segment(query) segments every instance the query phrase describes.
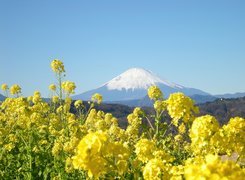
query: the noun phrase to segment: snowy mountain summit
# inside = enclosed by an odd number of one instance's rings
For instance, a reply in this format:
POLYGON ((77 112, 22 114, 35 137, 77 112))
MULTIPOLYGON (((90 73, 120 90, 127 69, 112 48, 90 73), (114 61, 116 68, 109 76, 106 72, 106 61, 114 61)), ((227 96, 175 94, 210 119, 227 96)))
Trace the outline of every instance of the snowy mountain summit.
POLYGON ((108 89, 111 90, 124 90, 122 89, 128 90, 143 89, 147 89, 151 86, 153 85, 157 85, 159 83, 165 84, 167 86, 174 88, 184 88, 181 86, 177 85, 173 83, 170 83, 166 81, 161 79, 157 76, 153 74, 153 73, 142 68, 131 68, 120 75, 114 78, 110 81, 105 84, 108 89))
POLYGON ((150 71, 140 68, 131 68, 123 73, 97 88, 83 93, 78 95, 74 96, 75 99, 90 100, 91 96, 95 93, 99 93, 103 96, 103 100, 109 102, 118 102, 132 100, 136 100, 144 98, 147 96, 147 89, 153 85, 157 85, 161 89, 166 99, 171 93, 178 92, 182 92, 189 96, 194 95, 208 95, 208 93, 202 91, 194 88, 189 88, 169 82, 160 78, 154 74, 150 71))

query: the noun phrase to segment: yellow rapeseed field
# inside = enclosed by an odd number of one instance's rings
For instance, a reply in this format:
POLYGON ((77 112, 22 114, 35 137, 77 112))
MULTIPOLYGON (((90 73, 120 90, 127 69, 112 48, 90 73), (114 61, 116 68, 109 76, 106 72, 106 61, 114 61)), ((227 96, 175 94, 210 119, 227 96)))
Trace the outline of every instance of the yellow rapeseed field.
POLYGON ((172 93, 168 99, 164 99, 161 90, 156 86, 149 87, 148 96, 154 103, 155 114, 148 115, 138 107, 128 116, 128 126, 124 129, 119 127, 117 119, 111 114, 96 110, 93 105, 102 103, 103 97, 97 93, 91 97, 90 107, 87 111, 82 100, 72 101, 71 96, 74 92, 76 87, 75 83, 65 80, 65 68, 62 61, 56 59, 52 61, 51 66, 57 81, 49 86, 52 96, 50 103, 43 101, 40 92, 36 91, 31 97, 21 97, 21 87, 16 84, 10 87, 6 83, 1 86, 3 92, 12 95, 0 103, 0 179, 111 179, 140 179, 153 180, 164 179, 179 180, 184 179, 191 180, 220 179, 225 180, 231 179, 242 180, 245 176, 244 164, 240 163, 245 158, 245 119, 238 117, 233 117, 225 126, 220 126, 217 120, 212 115, 198 116, 198 109, 195 105, 193 100, 182 93, 172 93), (237 159, 229 160, 220 157, 225 155, 229 156, 236 153, 237 159), (69 109, 73 103, 78 113, 72 114, 69 109), (163 115, 166 111, 171 118, 171 122, 165 120, 163 115), (143 126, 142 120, 146 119, 147 127, 143 126))

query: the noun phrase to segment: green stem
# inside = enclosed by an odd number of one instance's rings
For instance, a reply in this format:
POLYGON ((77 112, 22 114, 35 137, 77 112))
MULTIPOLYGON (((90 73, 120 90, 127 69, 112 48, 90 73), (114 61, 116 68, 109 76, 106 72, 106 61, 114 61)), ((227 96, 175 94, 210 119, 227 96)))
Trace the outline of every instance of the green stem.
POLYGON ((148 123, 153 131, 155 130, 152 124, 147 116, 144 117, 146 118, 148 123))
POLYGON ((162 137, 164 137, 165 136, 167 131, 172 124, 173 124, 171 120, 171 123, 169 124, 164 132, 162 137))
POLYGON ((32 178, 32 137, 33 139, 32 134, 33 136, 32 132, 32 130, 29 135, 29 179, 31 180, 32 178))
POLYGON ((8 92, 8 90, 5 90, 5 93, 4 93, 7 99, 9 97, 8 92))
POLYGON ((241 156, 242 155, 238 155, 238 157, 236 161, 236 163, 238 163, 241 156))
POLYGON ((58 76, 59 89, 59 93, 60 105, 62 104, 62 80, 61 73, 59 73, 58 76))
POLYGON ((156 124, 156 136, 160 135, 159 134, 159 121, 157 119, 156 124))
POLYGON ((155 122, 156 130, 155 136, 158 137, 159 135, 159 126, 161 114, 160 115, 157 111, 156 114, 155 122))
POLYGON ((87 118, 89 113, 94 106, 94 103, 92 103, 89 108, 84 118, 84 120, 85 122, 87 118))

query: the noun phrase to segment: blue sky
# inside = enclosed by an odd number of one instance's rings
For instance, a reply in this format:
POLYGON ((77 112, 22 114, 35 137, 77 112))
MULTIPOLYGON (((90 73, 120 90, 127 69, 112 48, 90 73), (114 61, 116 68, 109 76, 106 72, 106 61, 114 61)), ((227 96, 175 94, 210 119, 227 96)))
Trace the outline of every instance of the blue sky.
POLYGON ((245 92, 245 0, 207 0, 203 1, 195 0, 191 1, 173 0, 166 1, 124 0, 119 1, 111 0, 92 0, 88 1, 76 0, 69 1, 65 0, 44 0, 40 1, 28 0, 0 0, 0 84, 5 83, 11 85, 16 83, 21 85, 24 95, 30 95, 36 90, 40 90, 44 96, 48 96, 48 85, 54 82, 55 78, 50 68, 50 62, 55 58, 61 59, 65 65, 67 73, 66 79, 75 82, 77 86, 76 94, 97 87, 131 67, 143 67, 168 80, 189 87, 198 88, 213 94, 241 92, 245 92))

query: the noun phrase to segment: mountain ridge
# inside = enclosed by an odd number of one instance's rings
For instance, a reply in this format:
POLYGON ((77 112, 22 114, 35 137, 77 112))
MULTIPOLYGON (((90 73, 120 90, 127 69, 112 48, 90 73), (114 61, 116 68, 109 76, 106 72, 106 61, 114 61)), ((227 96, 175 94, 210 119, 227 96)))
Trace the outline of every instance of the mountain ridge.
MULTIPOLYGON (((221 125, 226 124, 229 120, 230 118, 238 116, 244 118, 245 118, 245 97, 241 97, 243 98, 223 99, 216 99, 215 101, 198 104, 196 105, 200 108, 200 113, 196 116, 200 116, 204 115, 209 114, 213 116, 218 120, 221 125)), ((95 109, 104 111, 104 112, 108 113, 112 113, 115 117, 119 119, 119 124, 124 127, 126 127, 127 123, 127 116, 128 114, 133 112, 134 107, 126 106, 128 105, 117 104, 113 104, 104 102, 104 103, 95 106, 95 109)), ((149 106, 151 107, 142 107, 143 110, 148 114, 153 114, 154 112, 153 106, 149 106)), ((84 102, 88 110, 89 106, 88 102, 84 102)), ((76 108, 72 105, 72 109, 75 113, 76 112, 76 108)))
POLYGON ((3 101, 6 97, 4 95, 0 94, 0 101, 3 101))
POLYGON ((131 68, 107 82, 98 88, 73 96, 75 99, 90 100, 91 96, 95 93, 100 93, 103 97, 104 101, 110 102, 117 101, 122 101, 135 100, 144 98, 147 94, 147 90, 150 86, 155 85, 159 87, 163 92, 166 98, 172 93, 177 92, 182 92, 189 96, 197 94, 200 95, 210 95, 210 94, 199 89, 186 87, 181 85, 164 80, 151 72, 142 68, 131 68))
POLYGON ((238 93, 227 93, 223 94, 215 95, 215 97, 222 98, 234 98, 245 97, 245 91, 244 93, 240 92, 236 92, 238 93))

